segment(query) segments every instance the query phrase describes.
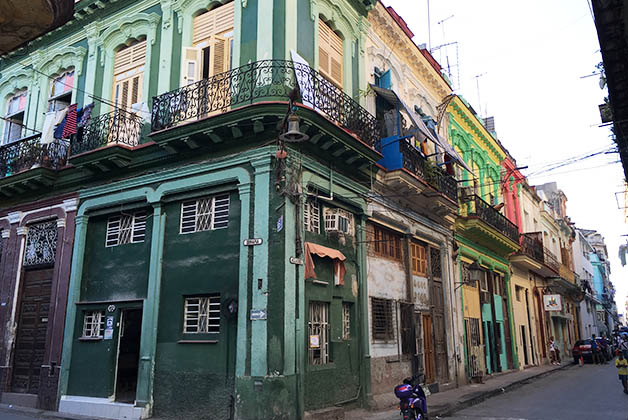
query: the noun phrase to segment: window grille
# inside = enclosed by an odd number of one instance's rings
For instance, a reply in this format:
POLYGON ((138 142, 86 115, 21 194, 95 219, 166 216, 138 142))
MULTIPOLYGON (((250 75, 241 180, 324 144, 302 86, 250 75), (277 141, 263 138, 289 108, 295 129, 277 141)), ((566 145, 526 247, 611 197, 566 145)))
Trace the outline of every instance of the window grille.
POLYGON ((105 318, 105 311, 88 311, 84 313, 84 320, 82 338, 102 338, 104 334, 105 318))
POLYGON ((350 331, 351 329, 351 304, 347 303, 343 303, 342 308, 342 315, 343 329, 342 336, 344 340, 349 340, 351 337, 350 331))
POLYGON ((309 307, 309 320, 308 324, 309 342, 309 363, 312 365, 323 365, 331 362, 329 344, 329 332, 330 328, 329 321, 329 303, 323 302, 310 302, 309 307))
POLYGON ((461 269, 462 283, 470 287, 477 288, 478 286, 477 282, 471 282, 469 266, 471 266, 469 264, 462 262, 461 265, 461 269))
POLYGON ((440 249, 436 248, 430 247, 430 260, 431 274, 433 278, 442 279, 441 255, 440 249))
POLYGON ((109 217, 107 225, 106 241, 105 246, 110 247, 126 244, 144 242, 146 231, 146 220, 147 216, 145 210, 131 214, 123 214, 109 217))
POLYGON ((24 255, 24 266, 30 266, 44 264, 54 264, 55 260, 58 237, 58 230, 56 220, 40 223, 28 226, 25 252, 24 255))
POLYGON ((193 200, 182 202, 181 207, 180 234, 184 234, 219 229, 228 227, 229 211, 229 194, 222 194, 222 195, 211 197, 205 197, 193 200))
POLYGON ((415 243, 411 243, 411 254, 412 270, 413 274, 421 276, 427 276, 427 264, 426 247, 415 243))
POLYGON ((185 299, 184 310, 184 333, 196 334, 211 333, 219 333, 220 325, 220 293, 203 297, 189 297, 185 299))
POLYGON ((320 233, 320 209, 318 201, 314 199, 309 199, 305 202, 304 209, 304 224, 305 230, 311 232, 316 233, 320 233))
POLYGON ((393 300, 377 298, 371 297, 372 336, 373 340, 396 341, 396 337, 394 325, 393 310, 393 300))

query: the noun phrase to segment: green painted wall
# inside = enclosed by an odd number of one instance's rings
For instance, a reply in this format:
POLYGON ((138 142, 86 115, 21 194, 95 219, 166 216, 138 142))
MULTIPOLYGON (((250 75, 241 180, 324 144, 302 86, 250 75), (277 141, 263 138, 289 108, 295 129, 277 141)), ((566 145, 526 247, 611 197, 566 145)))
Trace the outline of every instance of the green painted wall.
MULTIPOLYGON (((83 276, 83 282, 81 286, 81 301, 116 301, 145 298, 148 281, 148 268, 150 252, 150 241, 152 226, 152 218, 147 218, 145 242, 133 243, 110 247, 105 247, 105 241, 108 215, 91 218, 89 219, 83 276)), ((151 214, 153 210, 147 209, 147 214, 151 214)), ((139 211, 139 208, 132 211, 139 211)))
POLYGON ((357 312, 358 304, 357 296, 353 292, 353 283, 357 281, 357 245, 353 238, 348 237, 344 246, 338 240, 325 235, 306 232, 305 240, 340 250, 348 258, 345 262, 346 273, 344 278, 346 283, 342 286, 334 286, 333 263, 331 259, 313 256, 317 280, 329 282, 327 285, 317 284, 308 279, 305 280, 305 316, 303 328, 306 332, 306 342, 301 344, 305 347, 305 361, 304 398, 305 410, 312 410, 333 405, 339 402, 357 397, 360 385, 359 346, 358 336, 359 328, 357 312), (330 344, 330 353, 331 363, 324 365, 309 365, 309 338, 308 332, 309 306, 310 302, 329 302, 330 344), (351 303, 351 335, 349 340, 342 340, 342 303, 351 303))
POLYGON ((314 64, 314 44, 315 28, 310 16, 310 4, 306 1, 298 1, 297 4, 298 27, 297 38, 298 53, 313 66, 314 64))
POLYGON ((250 61, 256 61, 257 36, 257 29, 258 9, 257 0, 253 1, 249 1, 247 7, 242 9, 242 28, 240 51, 240 66, 246 64, 250 61))
POLYGON ((165 204, 166 224, 160 308, 159 314, 154 386, 154 415, 161 418, 208 418, 208 413, 223 418, 229 418, 234 382, 235 366, 236 318, 227 314, 226 306, 230 301, 238 299, 238 262, 241 246, 239 242, 240 226, 240 206, 237 193, 231 192, 230 197, 229 220, 228 228, 185 234, 179 234, 181 201, 165 204), (184 296, 196 296, 217 292, 221 293, 221 307, 220 334, 183 334, 184 296), (180 341, 202 341, 193 343, 180 341))
POLYGON ((273 37, 273 58, 276 59, 292 59, 285 56, 285 45, 286 41, 285 24, 286 7, 285 0, 274 0, 273 19, 274 24, 273 37))
POLYGON ((179 31, 179 26, 177 15, 175 12, 172 20, 174 28, 173 31, 173 50, 172 54, 171 59, 172 66, 170 76, 170 89, 172 90, 176 89, 180 87, 181 75, 181 69, 182 39, 182 35, 179 31))

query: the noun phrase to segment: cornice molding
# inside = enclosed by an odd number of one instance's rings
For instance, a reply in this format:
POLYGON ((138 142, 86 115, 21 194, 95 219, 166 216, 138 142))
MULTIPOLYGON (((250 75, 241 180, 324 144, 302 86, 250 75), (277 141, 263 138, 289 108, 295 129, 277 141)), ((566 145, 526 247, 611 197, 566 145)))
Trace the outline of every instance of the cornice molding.
MULTIPOLYGON (((107 51, 112 51, 117 46, 126 42, 130 39, 145 35, 150 45, 154 45, 156 38, 156 32, 158 24, 161 18, 158 14, 154 13, 149 14, 145 13, 136 13, 136 14, 125 16, 120 19, 115 26, 111 26, 104 31, 100 36, 98 44, 107 51)), ((104 67, 106 54, 101 53, 100 65, 104 67)))

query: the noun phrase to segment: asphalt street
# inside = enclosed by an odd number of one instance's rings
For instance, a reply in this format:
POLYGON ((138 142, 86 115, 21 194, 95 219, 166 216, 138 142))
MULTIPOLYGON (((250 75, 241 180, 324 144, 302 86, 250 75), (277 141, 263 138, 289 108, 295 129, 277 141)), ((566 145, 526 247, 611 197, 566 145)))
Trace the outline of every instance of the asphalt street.
POLYGON ((613 360, 606 365, 587 365, 564 370, 535 381, 499 396, 487 400, 482 403, 458 412, 447 420, 571 420, 575 419, 600 420, 628 420, 628 395, 623 393, 613 360))

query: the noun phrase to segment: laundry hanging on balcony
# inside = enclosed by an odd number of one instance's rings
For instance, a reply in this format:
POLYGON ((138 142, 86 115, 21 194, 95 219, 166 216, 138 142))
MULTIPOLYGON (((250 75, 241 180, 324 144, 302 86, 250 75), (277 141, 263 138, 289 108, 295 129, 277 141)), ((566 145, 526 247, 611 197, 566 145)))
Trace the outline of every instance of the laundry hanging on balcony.
POLYGON ((41 141, 42 144, 48 144, 53 142, 55 138, 55 129, 63 120, 67 112, 67 107, 60 110, 47 112, 45 116, 44 123, 42 130, 41 141))
POLYGON ((413 128, 407 129, 402 132, 401 127, 397 127, 396 136, 403 137, 418 132, 434 143, 439 148, 446 153, 466 170, 471 172, 472 170, 448 142, 448 141, 437 134, 432 132, 426 125, 421 118, 415 118, 409 107, 403 101, 395 91, 391 89, 387 89, 371 84, 370 85, 371 89, 379 96, 395 107, 400 114, 407 116, 413 128))
POLYGON ((340 251, 320 245, 308 242, 305 242, 305 279, 311 278, 316 279, 317 277, 314 268, 315 268, 312 256, 314 254, 322 258, 330 258, 333 260, 334 274, 334 285, 344 285, 344 276, 346 271, 344 263, 346 257, 340 251))

